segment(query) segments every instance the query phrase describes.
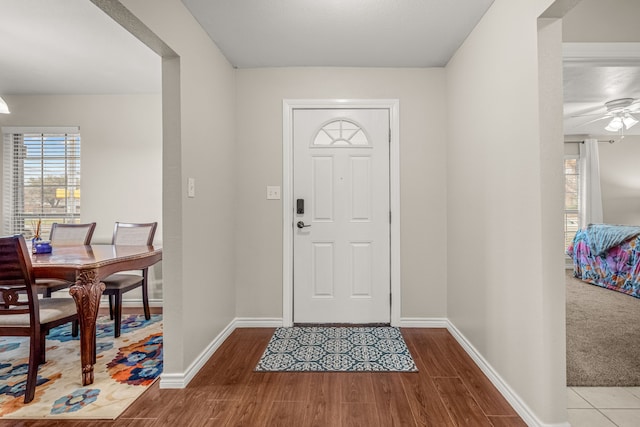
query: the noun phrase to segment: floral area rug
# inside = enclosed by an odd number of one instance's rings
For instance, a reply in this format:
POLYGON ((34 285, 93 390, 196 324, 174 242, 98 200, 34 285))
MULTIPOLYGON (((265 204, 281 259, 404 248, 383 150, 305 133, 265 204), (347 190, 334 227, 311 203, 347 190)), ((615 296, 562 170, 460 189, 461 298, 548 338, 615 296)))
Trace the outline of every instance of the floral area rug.
POLYGON ((403 338, 399 329, 394 327, 282 327, 277 328, 255 370, 262 371, 384 371, 417 372, 417 368, 403 338))
POLYGON ((52 329, 46 339, 46 352, 47 362, 39 367, 37 384, 34 400, 28 404, 23 403, 29 352, 29 338, 17 337, 0 337, 0 419, 61 419, 66 418, 89 419, 115 419, 162 373, 163 363, 162 332, 162 315, 152 315, 148 322, 143 316, 131 315, 122 321, 120 338, 113 338, 113 322, 108 317, 99 317, 97 327, 97 355, 94 367, 94 384, 82 387, 79 337, 71 337, 71 323, 52 329))

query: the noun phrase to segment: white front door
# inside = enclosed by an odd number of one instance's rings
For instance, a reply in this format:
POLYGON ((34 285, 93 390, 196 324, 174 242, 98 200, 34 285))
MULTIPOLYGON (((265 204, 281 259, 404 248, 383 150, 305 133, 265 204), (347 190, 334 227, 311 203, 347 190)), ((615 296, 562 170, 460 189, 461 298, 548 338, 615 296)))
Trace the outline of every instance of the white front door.
POLYGON ((390 216, 389 193, 389 161, 390 109, 293 109, 293 116, 293 235, 293 296, 294 302, 293 317, 294 323, 390 323, 390 216))

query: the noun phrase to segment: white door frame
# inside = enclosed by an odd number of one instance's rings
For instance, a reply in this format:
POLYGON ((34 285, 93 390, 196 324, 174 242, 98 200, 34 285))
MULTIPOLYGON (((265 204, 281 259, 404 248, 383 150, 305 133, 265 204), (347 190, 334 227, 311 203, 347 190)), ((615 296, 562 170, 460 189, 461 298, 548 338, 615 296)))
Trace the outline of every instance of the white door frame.
POLYGON ((293 201, 292 197, 293 181, 293 143, 292 130, 294 109, 352 109, 365 108, 388 109, 390 113, 390 119, 391 141, 389 154, 390 158, 390 198, 391 222, 390 226, 391 298, 391 326, 400 326, 401 304, 400 247, 400 176, 399 99, 283 99, 283 171, 282 194, 283 220, 283 305, 282 309, 283 319, 283 326, 293 326, 293 201))

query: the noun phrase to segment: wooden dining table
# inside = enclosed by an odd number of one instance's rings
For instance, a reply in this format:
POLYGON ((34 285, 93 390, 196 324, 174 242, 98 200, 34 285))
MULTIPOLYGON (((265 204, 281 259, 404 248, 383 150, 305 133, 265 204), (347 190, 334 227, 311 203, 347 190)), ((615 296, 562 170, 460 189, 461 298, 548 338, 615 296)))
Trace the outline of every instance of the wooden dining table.
POLYGON ((40 254, 32 254, 31 258, 34 270, 35 278, 52 278, 65 280, 72 283, 69 292, 76 302, 79 321, 80 337, 80 349, 83 386, 92 384, 94 379, 94 366, 96 359, 96 323, 101 296, 105 286, 102 280, 112 273, 130 270, 137 270, 152 266, 162 259, 162 249, 158 246, 100 245, 57 245, 52 248, 52 253, 40 254))

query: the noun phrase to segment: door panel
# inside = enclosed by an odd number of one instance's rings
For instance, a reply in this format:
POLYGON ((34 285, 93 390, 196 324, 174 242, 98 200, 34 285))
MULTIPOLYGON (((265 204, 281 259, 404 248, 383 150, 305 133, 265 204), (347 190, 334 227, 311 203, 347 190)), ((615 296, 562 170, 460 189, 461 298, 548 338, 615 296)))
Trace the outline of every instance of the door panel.
POLYGON ((390 319, 390 248, 389 205, 389 109, 294 109, 293 114, 293 199, 305 199, 305 214, 294 213, 293 261, 294 323, 388 323, 390 319), (305 225, 298 229, 300 220, 305 225))
POLYGON ((334 244, 331 242, 314 242, 312 245, 312 262, 311 262, 313 282, 313 291, 312 298, 329 298, 334 296, 334 244))
POLYGON ((335 199, 333 185, 333 157, 321 156, 312 156, 312 175, 312 193, 313 221, 325 221, 329 222, 333 221, 333 216, 334 208, 333 203, 335 199))

